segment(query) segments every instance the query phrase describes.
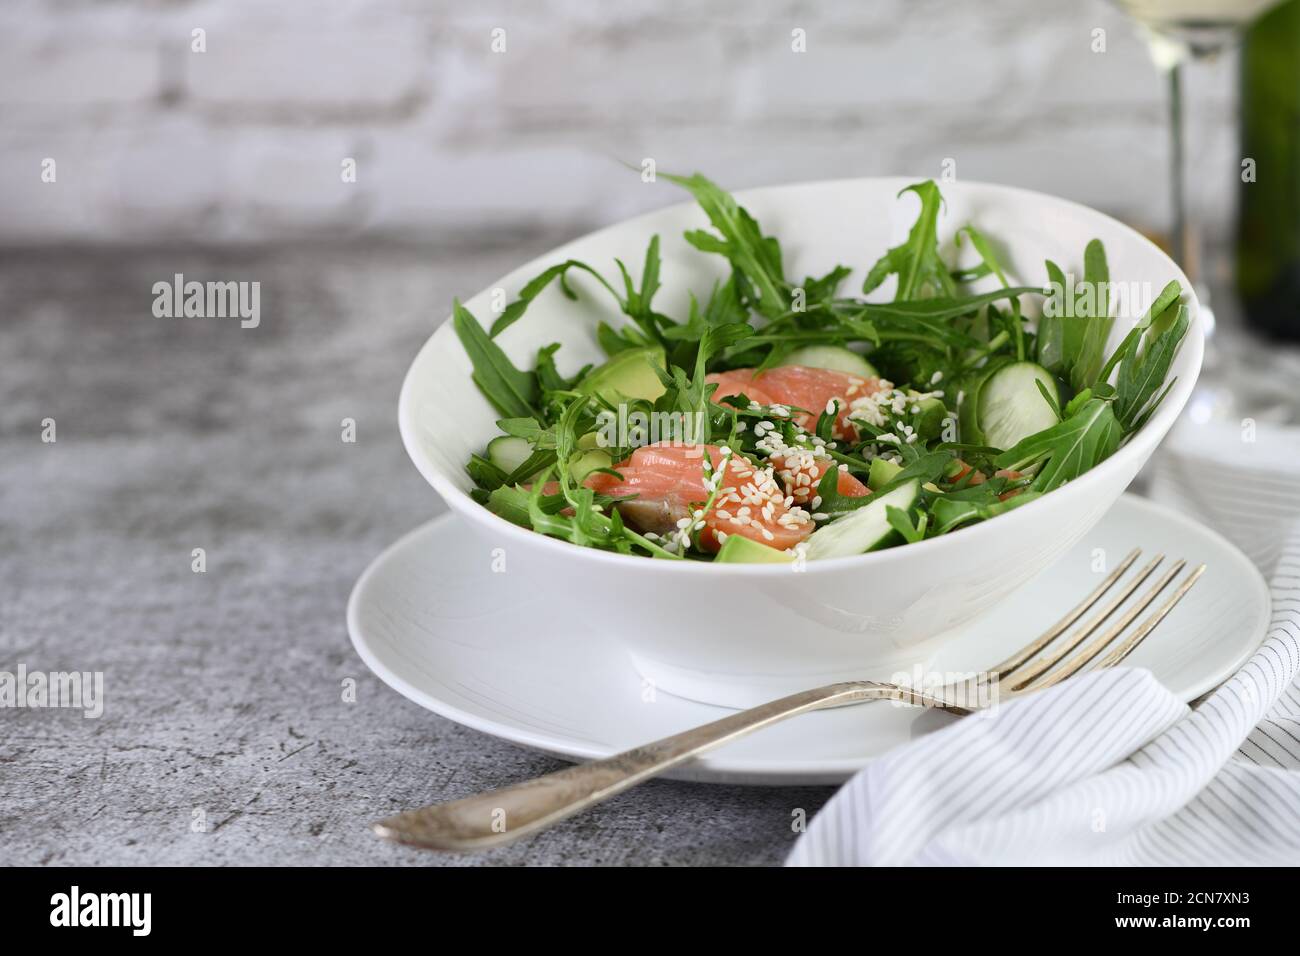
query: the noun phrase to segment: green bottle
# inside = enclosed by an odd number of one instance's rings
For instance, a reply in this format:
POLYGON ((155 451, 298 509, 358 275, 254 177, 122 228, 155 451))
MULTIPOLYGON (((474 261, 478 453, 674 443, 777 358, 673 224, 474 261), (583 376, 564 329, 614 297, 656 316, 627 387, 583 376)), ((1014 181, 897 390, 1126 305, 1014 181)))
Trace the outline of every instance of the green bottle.
POLYGON ((1237 241, 1237 284, 1249 325, 1274 337, 1300 341, 1300 0, 1289 0, 1257 20, 1247 32, 1241 60, 1242 67, 1240 100, 1242 164, 1237 241))

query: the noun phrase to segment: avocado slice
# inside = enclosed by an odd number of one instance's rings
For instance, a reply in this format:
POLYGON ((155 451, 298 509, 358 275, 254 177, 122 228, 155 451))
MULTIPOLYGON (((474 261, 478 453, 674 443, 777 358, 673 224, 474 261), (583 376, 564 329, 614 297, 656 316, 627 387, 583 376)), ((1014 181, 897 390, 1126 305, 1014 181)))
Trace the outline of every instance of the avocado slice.
POLYGON ((931 397, 920 400, 916 405, 918 411, 915 417, 915 430, 920 440, 925 441, 938 437, 942 434, 944 421, 948 418, 948 411, 943 402, 936 398, 931 397))
POLYGON ((778 550, 737 534, 727 536, 716 556, 715 561, 723 563, 789 563, 793 561, 793 557, 785 551, 778 550))
POLYGON ((884 458, 876 458, 871 461, 868 476, 868 486, 874 491, 878 491, 896 477, 902 470, 901 466, 884 458))
POLYGON ((596 396, 612 404, 618 404, 621 399, 643 399, 652 402, 666 391, 655 370, 666 368, 665 355, 661 348, 655 346, 629 349, 619 352, 602 365, 592 370, 578 386, 579 393, 596 396))

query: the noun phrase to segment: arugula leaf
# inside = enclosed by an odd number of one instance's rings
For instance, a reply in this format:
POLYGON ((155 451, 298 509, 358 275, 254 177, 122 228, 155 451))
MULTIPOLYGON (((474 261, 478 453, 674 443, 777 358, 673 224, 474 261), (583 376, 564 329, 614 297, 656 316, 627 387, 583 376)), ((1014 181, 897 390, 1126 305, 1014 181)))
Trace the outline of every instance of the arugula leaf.
POLYGON ((1042 465, 1030 486, 1034 491, 1046 493, 1077 477, 1108 457, 1118 448, 1123 432, 1110 401, 1090 397, 1078 410, 1065 409, 1069 417, 1053 426, 1027 437, 997 457, 994 462, 997 468, 1023 471, 1032 466, 1042 465))
MULTIPOLYGON (((551 432, 539 423, 537 419, 532 417, 498 419, 496 423, 503 433, 512 436, 522 438, 536 445, 542 442, 545 436, 550 436, 551 432)), ((550 447, 554 447, 553 436, 550 442, 550 447)))
POLYGON ((851 274, 852 270, 846 266, 838 265, 821 277, 807 277, 801 287, 804 291, 806 306, 819 303, 832 298, 844 280, 851 274))
POLYGON ((916 524, 914 524, 907 510, 889 505, 886 509, 886 519, 890 526, 901 535, 906 543, 916 543, 924 538, 928 523, 928 515, 921 513, 916 524))
MULTIPOLYGON (((532 527, 530 508, 531 491, 517 485, 508 485, 495 488, 487 498, 487 507, 496 514, 515 524, 525 527, 532 527)), ((557 514, 567 504, 562 494, 553 495, 539 495, 538 507, 545 514, 550 515, 557 514)))
MULTIPOLYGON (((655 410, 680 412, 687 416, 686 421, 705 421, 710 411, 710 397, 716 386, 706 382, 707 364, 720 351, 752 335, 754 330, 747 324, 730 323, 706 328, 701 336, 696 353, 693 372, 689 378, 682 366, 672 365, 666 370, 659 370, 659 376, 667 390, 655 403, 655 410)), ((701 440, 707 440, 708 436, 704 435, 701 440)))
POLYGON ((1180 283, 1176 280, 1170 280, 1144 315, 1128 333, 1107 361, 1098 377, 1098 382, 1108 382, 1112 372, 1119 363, 1138 342, 1147 328, 1159 317, 1163 315, 1174 303, 1180 300, 1182 291, 1180 283))
POLYGON ((505 483, 509 477, 506 472, 489 460, 477 454, 472 454, 466 466, 466 471, 478 487, 492 491, 505 483))
POLYGON ((1064 301, 1066 285, 1065 275, 1053 261, 1047 260, 1045 264, 1050 287, 1054 290, 1061 290, 1060 299, 1048 299, 1037 326, 1035 361, 1053 374, 1061 377, 1065 369, 1065 357, 1067 349, 1065 338, 1066 334, 1064 301), (1055 301, 1056 306, 1048 305, 1055 301))
POLYGON ((950 319, 974 313, 987 304, 1006 299, 1013 299, 1021 294, 1042 292, 1034 287, 1008 287, 988 292, 967 296, 947 295, 912 301, 896 301, 892 303, 862 303, 861 308, 862 313, 873 320, 893 318, 912 320, 924 319, 937 320, 950 319))
POLYGON ((666 174, 659 174, 690 191, 720 236, 701 230, 692 230, 685 233, 686 240, 698 250, 724 255, 732 264, 739 278, 754 289, 752 305, 759 313, 769 317, 776 317, 791 308, 790 288, 784 277, 780 246, 776 239, 764 235, 756 221, 730 194, 699 173, 688 177, 666 174))
POLYGON ((1038 325, 1036 358, 1039 364, 1068 383, 1075 392, 1103 380, 1103 354, 1114 320, 1111 316, 1108 291, 1109 271, 1103 244, 1094 238, 1085 246, 1083 279, 1072 284, 1058 265, 1050 260, 1045 263, 1052 292, 1038 325))
MULTIPOLYGON (((980 256, 984 274, 993 274, 1004 289, 1010 288, 1010 283, 991 245, 984 235, 971 224, 967 224, 956 232, 956 241, 960 242, 962 235, 967 236, 980 256)), ((1016 355, 1018 360, 1023 360, 1025 354, 1024 331, 1020 304, 1018 296, 1009 299, 1011 314, 1009 325, 1016 344, 1016 355)), ((967 281, 979 277, 971 274, 967 281)))
POLYGON ((1053 394, 1044 384, 1041 379, 1035 378, 1034 383, 1042 396, 1055 415, 1059 421, 1063 416, 1062 409, 1060 408, 1058 396, 1053 394))
POLYGON ((532 302, 552 281, 559 279, 561 289, 567 298, 576 301, 578 297, 567 281, 567 274, 572 268, 584 271, 595 277, 616 299, 623 307, 624 301, 617 292, 599 272, 587 264, 577 260, 568 260, 549 267, 525 285, 520 291, 519 298, 507 306, 492 324, 490 334, 494 338, 520 318, 532 302))
POLYGON ((1025 491, 1004 501, 995 499, 982 501, 956 498, 950 495, 936 497, 931 506, 931 511, 935 520, 934 531, 935 535, 948 533, 958 527, 997 516, 1041 497, 1041 492, 1025 491))
POLYGON ((674 326, 673 320, 652 311, 651 301, 660 287, 660 267, 659 236, 651 237, 644 262, 641 286, 637 289, 623 261, 615 259, 624 283, 625 294, 621 295, 601 273, 584 262, 571 259, 549 267, 522 288, 518 299, 508 305, 491 326, 490 335, 494 338, 521 318, 531 303, 545 288, 558 278, 562 293, 571 300, 577 300, 577 294, 568 283, 568 272, 575 269, 585 272, 594 277, 614 298, 622 312, 633 320, 647 340, 657 340, 662 344, 660 325, 674 326))
POLYGON ((541 392, 548 401, 554 398, 554 393, 565 393, 573 391, 593 366, 589 363, 572 376, 566 377, 560 374, 554 360, 554 354, 560 347, 560 343, 552 343, 538 350, 535 372, 541 392))
MULTIPOLYGON (((1117 391, 1115 403, 1117 417, 1126 432, 1134 431, 1149 416, 1148 403, 1163 384, 1169 368, 1190 323, 1187 306, 1169 307, 1163 315, 1155 320, 1145 332, 1139 347, 1131 347, 1120 363, 1116 386, 1117 391)), ((1170 382, 1149 409, 1153 410, 1174 382, 1170 382)))
POLYGON ((462 306, 458 300, 453 300, 453 327, 471 361, 473 368, 472 378, 482 393, 498 412, 507 418, 540 417, 536 406, 539 390, 536 374, 517 369, 469 311, 462 306))
POLYGON ((890 274, 899 276, 895 302, 920 298, 922 291, 952 297, 954 290, 953 282, 948 270, 939 256, 937 230, 938 217, 943 201, 940 191, 931 179, 904 188, 899 194, 915 192, 921 200, 921 210, 905 242, 888 250, 873 266, 864 280, 862 294, 869 294, 882 284, 890 274))
POLYGON ((596 334, 598 343, 608 356, 612 357, 622 351, 634 348, 641 348, 651 344, 651 340, 642 334, 636 326, 630 325, 616 330, 605 321, 598 323, 596 334))
POLYGON ((1083 328, 1077 353, 1073 357, 1070 367, 1070 386, 1078 391, 1095 383, 1103 364, 1104 349, 1114 322, 1110 314, 1110 305, 1108 292, 1109 272, 1103 244, 1097 239, 1092 239, 1085 248, 1084 269, 1085 297, 1091 288, 1094 305, 1093 314, 1082 318, 1083 328))
POLYGON ((627 270, 621 260, 615 260, 624 281, 626 293, 625 311, 630 315, 647 319, 652 317, 651 303, 660 286, 659 276, 661 263, 659 238, 657 234, 652 236, 647 248, 642 273, 642 282, 639 290, 635 287, 627 270))

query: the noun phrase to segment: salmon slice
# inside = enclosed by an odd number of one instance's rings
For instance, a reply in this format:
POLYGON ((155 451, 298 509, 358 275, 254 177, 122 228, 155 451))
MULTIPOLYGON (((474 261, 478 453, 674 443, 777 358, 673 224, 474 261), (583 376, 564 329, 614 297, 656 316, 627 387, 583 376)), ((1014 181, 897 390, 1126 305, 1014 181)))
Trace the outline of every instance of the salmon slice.
POLYGON ((699 534, 702 547, 715 552, 728 535, 736 534, 781 550, 792 547, 810 534, 814 526, 808 513, 794 504, 768 468, 758 468, 742 456, 724 457, 717 445, 689 446, 658 443, 637 449, 626 461, 615 466, 623 480, 602 472, 587 477, 586 485, 599 493, 614 496, 634 495, 638 497, 615 505, 626 522, 637 530, 667 536, 677 532, 680 521, 691 519, 709 497, 702 460, 706 451, 713 468, 726 468, 714 506, 699 519, 705 523, 699 534))
MULTIPOLYGON (((818 456, 808 450, 792 450, 782 454, 776 454, 769 458, 777 478, 781 480, 794 503, 804 505, 812 501, 816 495, 819 482, 828 469, 839 467, 830 458, 818 456)), ((840 471, 837 481, 837 490, 840 495, 852 498, 862 497, 871 494, 870 489, 858 479, 846 471, 840 471)))
POLYGON ((753 401, 763 405, 779 404, 779 400, 762 388, 755 379, 753 369, 742 369, 716 373, 712 373, 706 376, 706 382, 715 384, 719 386, 713 397, 714 402, 740 407, 737 405, 726 401, 726 397, 743 394, 753 401))
POLYGON ((832 431, 833 438, 854 439, 858 433, 848 418, 853 400, 893 387, 879 378, 864 378, 832 370, 800 366, 783 366, 764 371, 755 376, 753 369, 738 369, 707 376, 707 381, 719 383, 718 397, 729 393, 726 389, 742 391, 752 400, 765 405, 779 404, 795 406, 807 410, 795 416, 795 422, 808 431, 814 430, 818 419, 832 400, 838 400, 839 410, 832 431))

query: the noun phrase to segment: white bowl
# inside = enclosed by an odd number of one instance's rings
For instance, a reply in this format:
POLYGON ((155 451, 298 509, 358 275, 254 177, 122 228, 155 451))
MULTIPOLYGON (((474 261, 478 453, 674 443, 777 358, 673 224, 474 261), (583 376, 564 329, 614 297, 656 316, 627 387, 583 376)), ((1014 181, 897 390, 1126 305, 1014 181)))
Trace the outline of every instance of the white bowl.
MULTIPOLYGON (((578 617, 607 623, 609 640, 623 644, 639 672, 659 690, 710 703, 741 707, 834 680, 888 677, 923 662, 957 629, 986 612, 1057 559, 1094 525, 1135 476, 1182 410, 1200 370, 1203 344, 1198 308, 1184 274, 1156 246, 1126 225, 1081 205, 1030 191, 989 184, 945 183, 941 238, 950 250, 954 231, 969 221, 995 242, 1012 282, 1036 286, 1045 283, 1044 258, 1078 274, 1086 241, 1099 237, 1105 244, 1112 282, 1149 282, 1148 301, 1173 278, 1187 291, 1192 323, 1171 371, 1178 380, 1152 419, 1116 454, 1066 486, 1002 516, 929 540, 860 556, 809 562, 801 573, 787 566, 673 562, 585 549, 515 526, 473 501, 464 463, 496 434, 497 416, 471 380, 471 364, 448 321, 438 328, 416 357, 404 381, 399 403, 400 434, 415 465, 455 512, 474 528, 484 550, 463 560, 491 564, 518 580, 520 589, 540 588, 578 617)), ((905 236, 916 215, 916 200, 897 195, 912 180, 883 178, 797 184, 742 192, 737 198, 783 246, 787 276, 818 275, 840 262, 856 270, 842 288, 855 291, 873 260, 905 236)), ((667 315, 684 316, 690 290, 704 296, 724 271, 720 257, 699 253, 680 238, 686 229, 708 227, 697 206, 685 202, 588 235, 526 264, 464 303, 483 323, 491 323, 494 290, 504 289, 508 301, 544 267, 572 257, 614 276, 616 256, 638 273, 649 237, 661 235, 663 285, 655 306, 667 315)), ((497 341, 516 364, 529 368, 540 345, 562 341, 557 359, 565 372, 604 358, 593 335, 598 321, 622 322, 612 298, 587 277, 574 274, 578 303, 549 288, 497 341)), ((1114 324, 1111 347, 1131 328, 1137 317, 1125 313, 1114 324)), ((1080 595, 1091 584, 1081 568, 1080 595)))

